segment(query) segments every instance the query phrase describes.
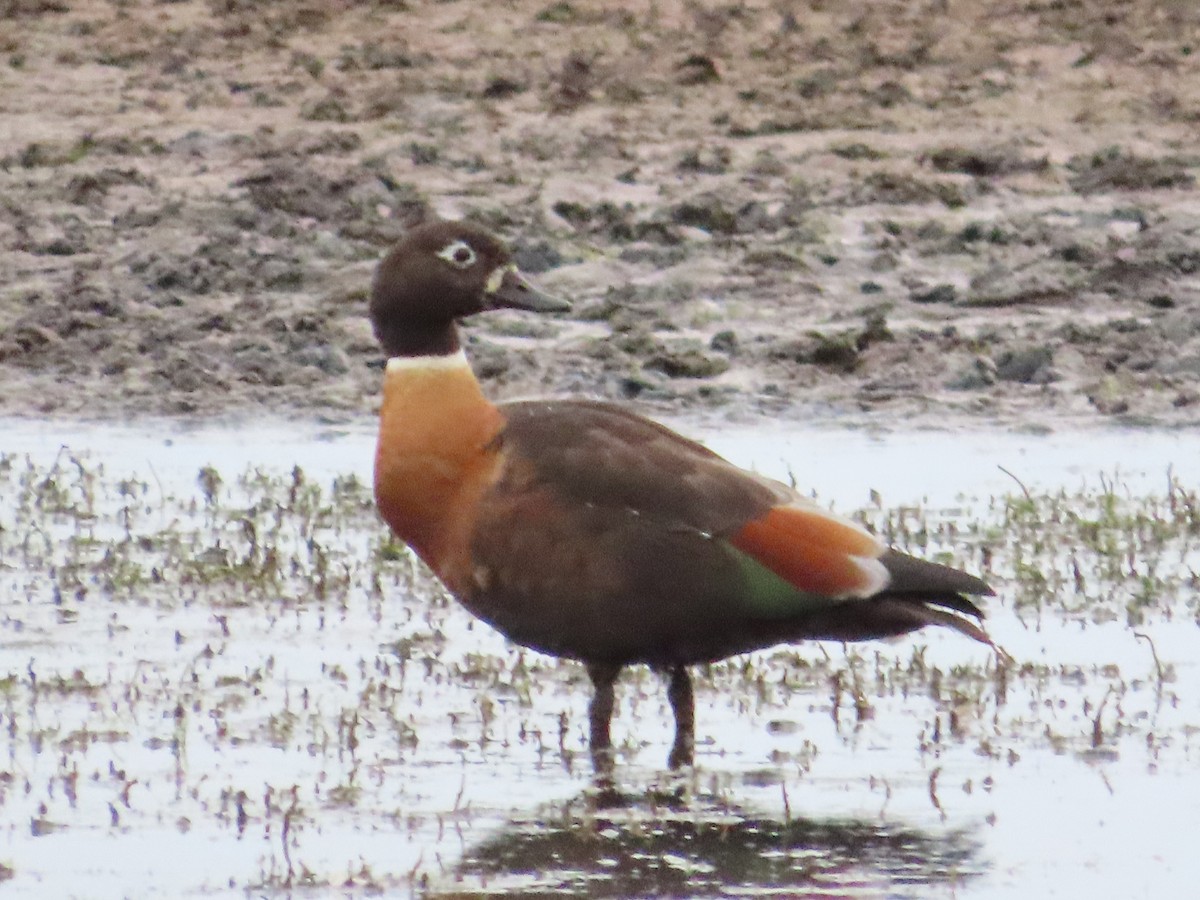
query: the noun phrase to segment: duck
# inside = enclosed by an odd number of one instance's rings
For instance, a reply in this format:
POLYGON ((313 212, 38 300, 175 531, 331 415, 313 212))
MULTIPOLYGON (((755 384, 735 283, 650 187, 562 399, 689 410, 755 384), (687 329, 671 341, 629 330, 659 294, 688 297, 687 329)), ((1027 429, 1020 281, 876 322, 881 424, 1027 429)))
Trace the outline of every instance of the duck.
POLYGON ((786 484, 740 468, 701 444, 623 406, 580 397, 491 402, 471 368, 457 327, 463 319, 503 308, 550 315, 570 311, 571 304, 539 289, 519 270, 507 245, 490 231, 469 221, 437 220, 410 228, 378 264, 370 290, 369 318, 386 358, 374 466, 374 495, 380 517, 466 609, 520 646, 583 664, 593 686, 588 715, 590 753, 596 772, 611 772, 615 760, 611 736, 616 680, 625 667, 644 664, 664 674, 676 731, 667 764, 672 771, 695 764, 695 697, 689 668, 772 646, 811 640, 851 642, 895 637, 930 626, 945 627, 992 647, 977 599, 995 592, 975 575, 898 551, 858 524, 820 506, 786 484))

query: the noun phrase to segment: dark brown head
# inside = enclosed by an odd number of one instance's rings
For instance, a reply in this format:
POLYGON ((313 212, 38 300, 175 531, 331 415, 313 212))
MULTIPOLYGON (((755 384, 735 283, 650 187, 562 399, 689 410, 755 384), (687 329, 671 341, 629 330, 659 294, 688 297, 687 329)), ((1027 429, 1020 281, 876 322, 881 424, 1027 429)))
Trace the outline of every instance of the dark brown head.
POLYGON ((382 259, 371 286, 370 315, 374 331, 388 357, 448 354, 458 350, 455 320, 490 309, 513 308, 540 311, 563 311, 571 308, 567 302, 548 296, 534 289, 511 261, 511 254, 504 244, 482 228, 463 221, 438 221, 415 227, 382 259))

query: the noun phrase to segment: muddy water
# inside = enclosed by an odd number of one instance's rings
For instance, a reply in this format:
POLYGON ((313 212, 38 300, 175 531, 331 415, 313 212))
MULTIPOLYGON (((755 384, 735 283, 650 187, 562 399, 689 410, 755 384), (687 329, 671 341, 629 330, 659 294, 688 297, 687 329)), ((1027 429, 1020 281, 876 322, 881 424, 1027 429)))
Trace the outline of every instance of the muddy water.
POLYGON ((4 429, 0 552, 0 890, 12 897, 343 895, 525 896, 1188 897, 1200 873, 1192 832, 1200 807, 1196 643, 1196 534, 1165 534, 1103 554, 1082 546, 1070 523, 1105 519, 1075 492, 1104 491, 1123 509, 1151 510, 1130 531, 1167 518, 1168 468, 1183 492, 1200 484, 1200 458, 1187 434, 1109 432, 1058 435, 802 433, 760 428, 708 433, 709 444, 739 462, 810 487, 842 511, 858 510, 916 552, 949 553, 976 569, 990 552, 990 630, 1014 660, 1004 667, 985 649, 940 632, 883 645, 790 647, 715 666, 697 677, 698 770, 683 780, 664 774, 670 717, 661 683, 646 670, 625 673, 615 723, 622 804, 600 804, 590 784, 585 741, 587 682, 575 666, 516 651, 440 595, 423 574, 388 548, 361 489, 370 472, 371 427, 333 432, 294 426, 181 431, 105 428, 59 435, 51 427, 10 424, 4 429), (1034 495, 1065 493, 1021 519, 1004 495, 1025 496, 1013 476, 1034 495), (206 496, 195 475, 213 464, 224 480, 206 496), (1033 599, 1028 568, 1060 574, 1033 599))

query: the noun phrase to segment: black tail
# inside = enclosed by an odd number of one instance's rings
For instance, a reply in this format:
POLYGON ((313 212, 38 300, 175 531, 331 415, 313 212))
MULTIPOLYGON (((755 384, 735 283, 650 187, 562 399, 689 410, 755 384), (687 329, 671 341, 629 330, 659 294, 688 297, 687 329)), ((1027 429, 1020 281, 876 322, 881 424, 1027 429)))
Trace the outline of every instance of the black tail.
POLYGON ((880 559, 891 575, 892 583, 876 598, 905 602, 917 606, 928 623, 949 627, 981 642, 994 646, 991 640, 982 629, 973 622, 952 613, 957 613, 982 620, 985 614, 969 596, 989 596, 995 593, 985 582, 974 576, 953 568, 913 557, 895 550, 888 550, 880 559))

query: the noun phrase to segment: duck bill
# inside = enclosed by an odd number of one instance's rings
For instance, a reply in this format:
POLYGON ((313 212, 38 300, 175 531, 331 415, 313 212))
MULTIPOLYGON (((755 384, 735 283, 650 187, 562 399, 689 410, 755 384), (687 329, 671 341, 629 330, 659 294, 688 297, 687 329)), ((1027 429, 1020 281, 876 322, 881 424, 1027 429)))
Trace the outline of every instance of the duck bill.
POLYGON ((564 300, 545 293, 535 288, 515 266, 510 264, 496 270, 489 280, 485 293, 486 309, 508 308, 540 312, 563 312, 571 309, 571 304, 564 300))

